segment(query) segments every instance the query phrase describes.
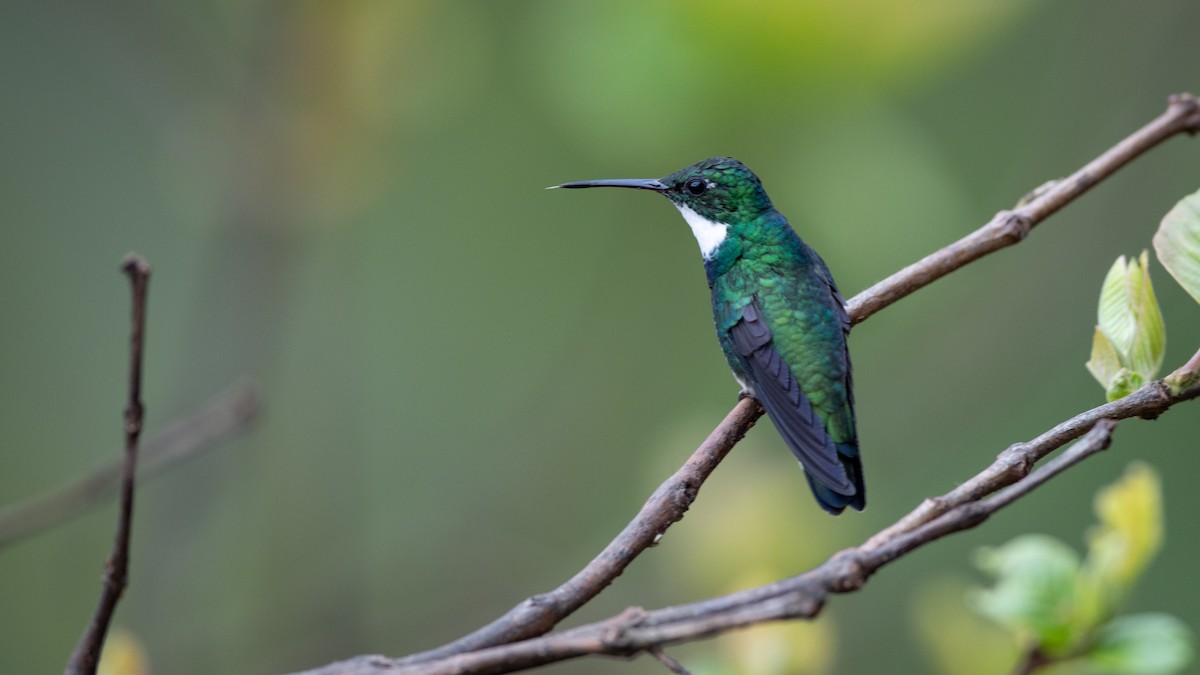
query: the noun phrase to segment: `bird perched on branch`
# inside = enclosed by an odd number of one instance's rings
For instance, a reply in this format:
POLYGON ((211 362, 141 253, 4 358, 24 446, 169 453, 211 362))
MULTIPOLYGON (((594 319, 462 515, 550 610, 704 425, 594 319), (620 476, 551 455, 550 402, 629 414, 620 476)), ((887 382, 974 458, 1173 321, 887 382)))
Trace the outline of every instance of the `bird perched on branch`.
POLYGON ((815 498, 824 510, 837 515, 848 506, 860 510, 866 505, 856 429, 850 361, 845 338, 851 326, 844 302, 822 258, 803 242, 780 213, 775 210, 758 177, 739 161, 729 158, 710 158, 659 179, 613 179, 563 183, 556 188, 622 187, 655 191, 667 197, 680 211, 699 244, 711 292, 715 325, 721 348, 744 394, 757 398, 802 466, 815 498))

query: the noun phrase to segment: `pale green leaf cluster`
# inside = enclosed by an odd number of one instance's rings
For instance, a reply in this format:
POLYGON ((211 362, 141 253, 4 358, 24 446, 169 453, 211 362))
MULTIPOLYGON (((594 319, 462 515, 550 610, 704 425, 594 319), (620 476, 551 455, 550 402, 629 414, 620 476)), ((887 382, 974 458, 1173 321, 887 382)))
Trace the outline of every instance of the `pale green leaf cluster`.
POLYGON ((1163 542, 1163 527, 1160 483, 1155 471, 1143 464, 1133 464, 1119 481, 1098 493, 1095 508, 1100 523, 1089 533, 1087 557, 1082 560, 1070 546, 1045 535, 1024 535, 998 548, 981 551, 977 564, 996 579, 994 585, 972 595, 974 609, 1012 632, 1026 648, 1035 648, 1053 659, 1085 662, 1090 672, 1155 675, 1179 672, 1192 658, 1191 632, 1176 618, 1159 614, 1117 616, 1124 599, 1163 542))
POLYGON ((1102 286, 1098 310, 1098 323, 1094 334, 1091 358, 1086 364, 1088 369, 1104 388, 1110 401, 1123 397, 1153 379, 1161 367, 1165 351, 1165 328, 1149 275, 1148 253, 1144 251, 1137 259, 1118 258, 1108 273, 1102 286))

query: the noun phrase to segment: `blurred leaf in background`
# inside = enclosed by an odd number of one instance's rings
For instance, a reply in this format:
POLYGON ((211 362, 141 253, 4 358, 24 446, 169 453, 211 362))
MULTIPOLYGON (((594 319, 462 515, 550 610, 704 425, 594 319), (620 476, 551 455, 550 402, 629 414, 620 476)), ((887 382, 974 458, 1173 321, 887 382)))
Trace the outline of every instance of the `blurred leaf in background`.
POLYGON ((1160 481, 1155 471, 1145 463, 1137 462, 1130 465, 1120 481, 1101 490, 1096 495, 1094 508, 1100 522, 1088 535, 1088 557, 1080 578, 1088 594, 1098 598, 1093 604, 1101 610, 1088 623, 1104 617, 1123 602, 1125 596, 1163 545, 1164 520, 1160 481))
POLYGON ((150 675, 151 671, 145 647, 133 633, 125 630, 115 629, 110 632, 106 638, 101 658, 96 671, 97 675, 150 675))
POLYGON ((1095 643, 1088 653, 1087 664, 1090 672, 1117 675, 1168 675, 1179 672, 1195 659, 1192 632, 1176 617, 1164 614, 1144 613, 1115 618, 1100 627, 1095 637, 1095 643))
POLYGON ((1130 590, 1163 542, 1163 523, 1160 482, 1155 472, 1145 464, 1133 463, 1119 481, 1099 492, 1094 506, 1100 523, 1088 536, 1088 556, 1081 564, 1072 548, 1048 535, 1024 535, 1002 546, 981 551, 979 566, 996 580, 991 587, 973 594, 972 605, 977 611, 1009 630, 1023 649, 1050 662, 1079 663, 1091 672, 1137 674, 1177 673, 1189 664, 1192 658, 1191 633, 1179 619, 1165 614, 1119 615, 1130 590))
POLYGON ((1052 650, 1061 649, 1073 640, 1072 625, 1077 603, 1076 582, 1080 564, 1077 554, 1067 545, 1051 537, 1040 535, 1024 535, 1000 547, 980 550, 976 565, 997 580, 993 586, 975 595, 973 603, 977 611, 1012 631, 1020 642, 1034 641, 1052 650))

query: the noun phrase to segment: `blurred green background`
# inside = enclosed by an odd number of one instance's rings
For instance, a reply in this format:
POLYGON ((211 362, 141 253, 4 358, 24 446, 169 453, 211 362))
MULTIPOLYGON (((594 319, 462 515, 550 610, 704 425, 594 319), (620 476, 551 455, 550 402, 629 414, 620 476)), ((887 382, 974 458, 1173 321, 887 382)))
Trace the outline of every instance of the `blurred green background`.
MULTIPOLYGON (((113 457, 119 448, 126 365, 128 287, 116 270, 130 249, 147 256, 153 267, 145 395, 150 435, 244 374, 260 383, 265 409, 255 429, 143 486, 137 498, 131 585, 116 619, 148 652, 155 673, 275 673, 369 652, 399 655, 444 643, 552 587, 590 560, 730 408, 737 392, 715 342, 696 243, 675 211, 661 197, 629 192, 544 192, 544 186, 573 179, 659 176, 710 155, 731 154, 752 166, 778 206, 827 261, 847 297, 985 222, 1042 182, 1069 173, 1163 110, 1168 93, 1200 90, 1194 28, 1200 23, 1195 1, 662 2, 9 2, 0 11, 0 504, 41 493, 113 457)), ((1088 357, 1100 283, 1116 256, 1145 249, 1160 218, 1179 198, 1200 188, 1196 140, 1173 138, 1034 231, 1027 242, 968 267, 859 325, 851 337, 870 508, 834 520, 816 507, 791 456, 768 424, 740 444, 701 493, 697 506, 573 623, 621 610, 680 603, 792 574, 862 540, 921 500, 945 492, 1010 445, 1105 400, 1082 364, 1088 357)), ((863 593, 835 598, 816 625, 764 629, 671 652, 698 672, 949 672, 954 647, 975 655, 981 673, 987 628, 963 635, 969 618, 959 587, 980 581, 972 551, 1024 532, 1045 532, 1081 545, 1094 494, 1136 456, 1162 471, 1167 545, 1133 599, 1134 608, 1170 611, 1200 629, 1200 594, 1191 582, 1200 549, 1193 535, 1199 469, 1196 404, 1121 426, 1111 451, 1070 472, 978 529, 906 557, 872 580, 863 593)), ((0 673, 59 672, 98 596, 115 520, 114 505, 0 550, 0 673)), ((1167 370, 1200 347, 1200 310, 1157 265, 1153 272, 1168 331, 1167 370)), ((622 665, 605 659, 555 666, 554 673, 663 673, 649 658, 622 665)))

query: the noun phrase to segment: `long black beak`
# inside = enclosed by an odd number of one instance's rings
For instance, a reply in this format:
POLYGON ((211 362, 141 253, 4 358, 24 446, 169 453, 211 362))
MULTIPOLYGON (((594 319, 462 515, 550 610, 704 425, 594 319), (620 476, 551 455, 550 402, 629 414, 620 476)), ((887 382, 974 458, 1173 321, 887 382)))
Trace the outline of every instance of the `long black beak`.
POLYGON ((660 192, 667 190, 667 186, 658 179, 605 179, 587 181, 571 182, 553 186, 546 189, 561 188, 568 188, 617 187, 650 190, 660 192))

